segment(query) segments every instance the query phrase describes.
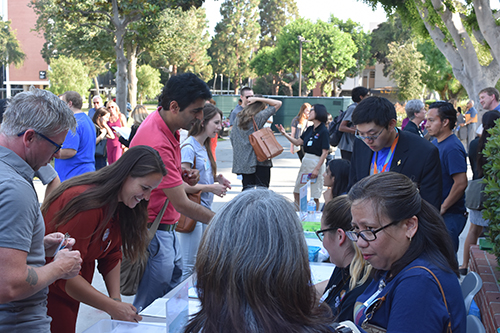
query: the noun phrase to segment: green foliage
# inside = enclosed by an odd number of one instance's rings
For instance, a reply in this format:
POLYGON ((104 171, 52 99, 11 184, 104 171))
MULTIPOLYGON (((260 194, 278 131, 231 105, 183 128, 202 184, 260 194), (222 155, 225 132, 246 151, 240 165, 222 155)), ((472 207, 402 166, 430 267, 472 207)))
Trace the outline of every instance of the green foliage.
POLYGON ((428 89, 437 91, 442 99, 447 100, 454 98, 454 99, 458 99, 461 97, 465 97, 465 90, 458 80, 454 76, 452 68, 448 61, 431 40, 426 40, 417 45, 417 50, 423 55, 424 60, 428 67, 428 70, 422 72, 422 82, 426 85, 428 89))
POLYGON ((50 69, 48 72, 48 77, 50 81, 50 86, 48 90, 57 95, 61 94, 67 91, 76 91, 85 99, 92 84, 91 80, 88 75, 89 70, 81 60, 63 56, 62 56, 57 59, 53 59, 51 63, 50 69))
POLYGON ((208 25, 204 8, 194 8, 184 11, 179 8, 177 9, 167 9, 163 11, 158 23, 159 34, 151 46, 150 53, 152 60, 151 65, 158 67, 176 66, 179 71, 184 72, 192 72, 201 76, 203 79, 208 80, 212 75, 212 70, 207 52, 210 42, 210 36, 207 30, 208 25))
POLYGON ((23 64, 25 58, 25 54, 23 53, 19 42, 16 37, 16 32, 12 31, 10 27, 11 21, 3 21, 0 15, 0 20, 1 24, 0 29, 0 61, 1 65, 14 64, 19 67, 23 64))
POLYGON ((297 36, 303 36, 306 40, 310 40, 310 43, 303 43, 303 57, 302 62, 304 78, 306 85, 308 89, 313 89, 319 81, 320 82, 323 95, 330 96, 333 89, 328 89, 327 85, 334 81, 342 81, 345 77, 348 70, 357 64, 354 56, 358 50, 350 35, 341 31, 338 27, 333 24, 319 20, 315 23, 309 20, 299 19, 284 27, 278 38, 277 46, 278 50, 277 59, 286 72, 296 72, 299 66, 299 43, 297 36))
POLYGON ((260 15, 260 21, 259 21, 261 30, 260 37, 260 47, 269 46, 274 46, 276 43, 276 39, 282 28, 292 21, 298 18, 298 9, 295 0, 261 0, 259 5, 260 15))
POLYGON ((400 44, 410 40, 412 36, 412 32, 410 28, 406 26, 404 26, 399 15, 395 15, 386 22, 381 23, 377 28, 372 31, 371 38, 371 51, 377 61, 384 65, 384 75, 389 75, 389 60, 386 58, 389 53, 389 49, 388 45, 393 42, 400 44))
POLYGON ((417 51, 415 45, 412 43, 398 44, 394 42, 389 45, 389 53, 387 57, 391 63, 389 67, 391 72, 390 77, 398 84, 399 92, 399 98, 403 100, 419 99, 423 93, 424 85, 422 81, 422 73, 427 69, 421 53, 417 51))
POLYGON ((372 66, 375 64, 375 60, 371 51, 371 41, 372 37, 371 33, 365 32, 360 24, 349 19, 345 22, 331 15, 329 22, 332 23, 342 31, 350 35, 358 50, 354 56, 356 60, 356 65, 348 69, 346 76, 353 77, 358 75, 368 66, 372 66))
POLYGON ((140 104, 142 104, 143 100, 154 99, 161 92, 162 86, 160 80, 160 71, 148 65, 143 65, 137 68, 137 73, 138 83, 137 85, 140 104))
POLYGON ((493 253, 497 258, 498 265, 500 266, 500 196, 499 198, 500 190, 500 121, 497 120, 496 125, 488 131, 491 135, 486 144, 483 153, 488 162, 483 166, 486 184, 485 188, 486 200, 484 204, 483 218, 489 220, 489 238, 493 245, 493 253))
POLYGON ((235 86, 239 86, 243 78, 249 77, 252 73, 249 63, 254 49, 258 46, 258 38, 260 31, 258 20, 259 14, 258 7, 260 0, 227 0, 221 5, 220 12, 223 19, 215 26, 215 32, 209 52, 212 59, 212 66, 215 73, 230 77, 235 86))

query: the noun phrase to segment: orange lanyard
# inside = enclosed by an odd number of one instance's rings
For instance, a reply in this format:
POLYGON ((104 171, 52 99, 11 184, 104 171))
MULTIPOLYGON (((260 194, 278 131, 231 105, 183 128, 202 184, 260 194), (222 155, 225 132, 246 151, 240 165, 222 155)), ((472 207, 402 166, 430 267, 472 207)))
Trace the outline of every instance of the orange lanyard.
MULTIPOLYGON (((398 135, 393 142, 391 146, 390 151, 387 156, 385 162, 385 163, 382 168, 381 172, 386 172, 387 167, 394 153, 396 145, 397 145, 399 139, 399 135, 398 135)), ((379 171, 377 165, 378 156, 378 152, 375 153, 375 158, 371 168, 372 170, 372 174, 377 174, 379 171)))

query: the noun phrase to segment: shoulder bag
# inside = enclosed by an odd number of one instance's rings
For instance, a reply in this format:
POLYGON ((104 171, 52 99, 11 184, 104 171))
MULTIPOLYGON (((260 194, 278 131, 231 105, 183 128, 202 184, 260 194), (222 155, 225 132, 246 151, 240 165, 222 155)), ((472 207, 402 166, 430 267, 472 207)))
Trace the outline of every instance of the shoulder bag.
POLYGON ((470 180, 467 187, 465 191, 465 206, 470 209, 475 210, 480 210, 484 209, 484 205, 485 197, 484 191, 486 184, 483 182, 484 178, 474 180, 470 180))
MULTIPOLYGON (((373 317, 374 313, 378 310, 386 298, 387 294, 377 300, 371 307, 371 311, 367 313, 364 321, 361 326, 362 329, 368 333, 386 333, 387 329, 369 323, 369 320, 373 317)), ((436 275, 428 268, 423 266, 415 266, 408 269, 409 270, 416 268, 420 268, 425 270, 429 272, 433 277, 437 283, 443 299, 445 306, 450 318, 447 325, 446 332, 448 333, 452 333, 451 324, 451 315, 448 308, 447 301, 445 296, 444 291, 440 282, 436 275)))
MULTIPOLYGON (((182 214, 181 213, 176 229, 177 232, 185 233, 189 233, 193 231, 195 229, 197 221, 193 220, 193 219, 182 214)), ((198 204, 202 203, 201 202, 201 190, 195 193, 187 193, 187 195, 188 199, 198 204)), ((196 152, 194 156, 193 166, 195 169, 196 165, 196 152)), ((181 147, 181 150, 184 146, 188 145, 192 146, 191 144, 187 143, 181 147)))
POLYGON ((284 151, 283 146, 279 144, 274 134, 270 128, 262 128, 259 131, 253 116, 252 119, 254 128, 254 132, 249 135, 249 141, 253 148, 256 155, 258 161, 261 162, 271 159, 279 155, 284 151))
MULTIPOLYGON (((129 258, 124 257, 121 263, 120 274, 120 294, 127 296, 134 296, 137 292, 138 286, 143 276, 149 257, 149 252, 147 249, 145 253, 138 258, 133 263, 129 258)), ((163 206, 148 231, 148 247, 155 234, 168 204, 169 201, 167 197, 163 206)))

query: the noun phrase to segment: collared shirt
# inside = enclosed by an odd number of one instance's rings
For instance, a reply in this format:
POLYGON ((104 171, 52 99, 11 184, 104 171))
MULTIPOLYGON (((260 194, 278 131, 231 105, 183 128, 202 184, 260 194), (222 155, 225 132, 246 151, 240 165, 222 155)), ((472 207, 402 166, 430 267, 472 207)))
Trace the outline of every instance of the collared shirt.
MULTIPOLYGON (((167 197, 163 191, 163 189, 171 188, 179 186, 183 184, 181 163, 181 154, 179 140, 179 132, 177 131, 173 134, 161 117, 159 111, 155 111, 146 118, 138 129, 136 134, 130 143, 130 147, 141 145, 149 146, 157 150, 161 157, 167 170, 167 174, 162 180, 159 186, 152 191, 148 208, 149 218, 149 222, 153 222, 162 207, 167 197)), ((169 224, 173 224, 178 221, 180 215, 170 202, 167 207, 160 223, 169 224)))
MULTIPOLYGON (((35 172, 26 162, 10 149, 0 146, 0 247, 18 250, 27 253, 26 264, 33 267, 39 267, 45 265, 45 251, 43 241, 45 233, 44 223, 40 209, 40 205, 32 181, 35 172)), ((23 307, 38 304, 46 299, 47 287, 24 299, 0 305, 0 311, 14 307, 23 307)), ((8 267, 0 267, 2 271, 8 270, 8 267)), ((0 331, 7 329, 0 324, 0 331)))

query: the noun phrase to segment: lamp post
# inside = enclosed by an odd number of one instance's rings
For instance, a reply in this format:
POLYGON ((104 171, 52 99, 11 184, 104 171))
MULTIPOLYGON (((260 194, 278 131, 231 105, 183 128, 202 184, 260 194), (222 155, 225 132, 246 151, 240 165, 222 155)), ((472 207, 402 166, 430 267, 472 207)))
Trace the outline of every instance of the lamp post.
POLYGON ((307 40, 303 37, 299 35, 298 37, 299 43, 299 96, 301 96, 302 90, 302 43, 304 42, 309 43, 312 41, 307 40))

